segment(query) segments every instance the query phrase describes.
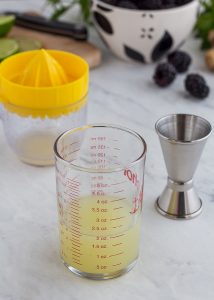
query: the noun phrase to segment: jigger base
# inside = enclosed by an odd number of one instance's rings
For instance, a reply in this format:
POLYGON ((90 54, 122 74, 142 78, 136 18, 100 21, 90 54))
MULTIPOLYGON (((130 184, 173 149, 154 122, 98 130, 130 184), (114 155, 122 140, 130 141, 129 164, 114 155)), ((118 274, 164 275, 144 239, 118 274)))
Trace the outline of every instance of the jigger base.
POLYGON ((168 184, 161 195, 157 200, 155 205, 158 212, 164 216, 171 219, 192 219, 198 216, 202 211, 202 201, 198 196, 193 186, 193 182, 191 181, 184 183, 178 183, 171 181, 173 180, 168 180, 168 184))

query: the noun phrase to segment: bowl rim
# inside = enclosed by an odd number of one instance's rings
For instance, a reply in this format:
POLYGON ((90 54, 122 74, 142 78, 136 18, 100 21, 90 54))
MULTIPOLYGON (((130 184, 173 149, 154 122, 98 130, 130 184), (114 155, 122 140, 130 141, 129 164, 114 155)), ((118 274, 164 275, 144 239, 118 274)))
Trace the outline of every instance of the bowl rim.
MULTIPOLYGON (((190 2, 180 6, 170 8, 160 9, 148 10, 150 9, 129 9, 112 5, 106 3, 101 0, 93 0, 93 3, 97 2, 102 4, 103 7, 116 10, 119 11, 128 11, 134 13, 139 12, 137 13, 142 13, 144 12, 152 14, 155 13, 164 13, 169 12, 176 13, 179 11, 185 10, 185 9, 195 5, 198 6, 199 6, 199 4, 198 0, 193 0, 190 2)), ((93 5, 92 6, 93 8, 93 5)))

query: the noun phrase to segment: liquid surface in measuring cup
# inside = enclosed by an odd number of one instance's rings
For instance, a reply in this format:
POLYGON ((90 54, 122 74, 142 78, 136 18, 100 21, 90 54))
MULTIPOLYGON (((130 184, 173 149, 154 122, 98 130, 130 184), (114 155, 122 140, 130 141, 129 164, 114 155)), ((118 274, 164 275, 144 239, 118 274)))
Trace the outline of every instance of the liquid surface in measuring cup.
POLYGON ((69 203, 66 209, 59 205, 60 223, 61 256, 66 265, 86 273, 95 274, 112 274, 120 271, 126 268, 136 260, 138 256, 140 237, 140 229, 141 225, 140 210, 136 212, 132 212, 131 202, 124 198, 120 199, 106 196, 89 196, 78 199, 78 201, 69 203))

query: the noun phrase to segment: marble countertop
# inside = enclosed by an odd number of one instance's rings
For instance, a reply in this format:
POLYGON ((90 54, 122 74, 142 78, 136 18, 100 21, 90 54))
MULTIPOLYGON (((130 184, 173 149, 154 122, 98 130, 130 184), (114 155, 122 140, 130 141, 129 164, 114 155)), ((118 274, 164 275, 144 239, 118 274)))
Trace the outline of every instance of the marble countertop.
MULTIPOLYGON (((198 114, 206 118, 213 124, 214 112, 214 89, 206 101, 195 101, 186 95, 183 88, 183 82, 184 76, 179 76, 175 83, 168 89, 160 89, 155 86, 151 79, 155 66, 147 66, 122 62, 104 50, 104 59, 101 67, 91 71, 88 122, 102 122, 120 124, 135 130, 144 137, 148 145, 148 153, 146 167, 145 190, 140 258, 134 269, 125 275, 113 280, 98 282, 80 278, 69 272, 62 264, 59 257, 59 251, 54 167, 40 168, 34 167, 21 163, 7 146, 3 132, 0 125, 0 284, 0 300, 71 300, 93 299, 114 300, 120 299, 147 300, 214 300, 214 236, 213 232, 214 224, 214 161, 213 157, 214 141, 214 135, 210 137, 203 154, 195 178, 196 184, 204 205, 203 213, 197 218, 190 221, 173 221, 162 217, 155 211, 154 204, 155 200, 165 185, 166 173, 162 155, 158 139, 154 130, 155 121, 165 114, 182 112, 198 114)), ((189 39, 184 48, 192 54, 193 60, 192 71, 201 72, 205 75, 210 86, 213 87, 214 75, 207 72, 203 60, 203 54, 199 51, 198 42, 189 39)), ((91 39, 96 43, 100 43, 95 32, 91 39)), ((21 3, 19 7, 24 6, 23 1, 10 1, 10 3, 21 3)), ((1 1, 0 9, 9 1, 1 1)))

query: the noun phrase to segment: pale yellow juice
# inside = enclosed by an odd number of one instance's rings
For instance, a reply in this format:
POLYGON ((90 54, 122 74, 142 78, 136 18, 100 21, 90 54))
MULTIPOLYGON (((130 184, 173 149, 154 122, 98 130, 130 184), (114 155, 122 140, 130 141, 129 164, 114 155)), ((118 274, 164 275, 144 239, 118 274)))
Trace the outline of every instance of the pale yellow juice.
POLYGON ((124 269, 137 259, 139 250, 141 220, 140 209, 133 214, 132 211, 132 203, 126 199, 119 200, 108 196, 95 196, 91 197, 86 197, 82 198, 78 201, 71 201, 63 211, 62 207, 59 208, 60 220, 61 257, 66 264, 78 270, 88 273, 96 274, 105 273, 107 274, 117 272, 124 269))
POLYGON ((54 162, 53 146, 56 138, 55 135, 51 134, 47 134, 43 133, 45 134, 37 134, 27 135, 19 139, 16 146, 19 156, 20 160, 21 160, 29 164, 46 165, 52 165, 54 162))

